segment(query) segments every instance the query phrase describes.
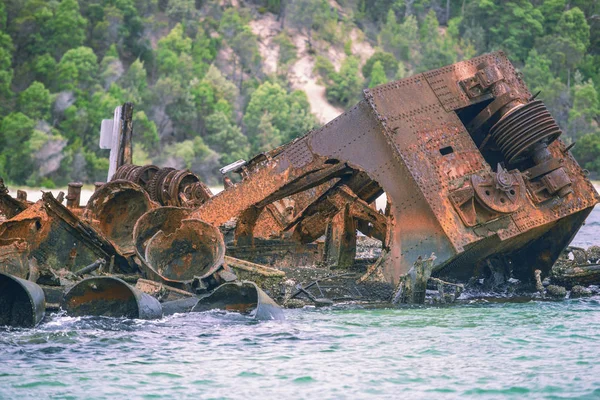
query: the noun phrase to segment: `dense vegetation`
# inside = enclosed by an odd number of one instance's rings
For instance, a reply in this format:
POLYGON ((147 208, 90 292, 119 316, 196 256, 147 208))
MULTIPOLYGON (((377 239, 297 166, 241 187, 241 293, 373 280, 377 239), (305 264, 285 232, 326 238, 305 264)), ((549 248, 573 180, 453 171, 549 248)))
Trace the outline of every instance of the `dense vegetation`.
POLYGON ((288 72, 300 56, 295 39, 302 34, 320 81, 327 87, 326 96, 330 103, 345 107, 359 99, 361 89, 502 48, 523 73, 533 92, 539 91, 566 134, 566 140, 579 142, 574 150, 584 167, 600 172, 600 102, 600 2, 585 0, 464 0, 459 2, 446 0, 247 0, 0 0, 0 175, 15 183, 50 186, 74 180, 89 182, 105 179, 108 154, 97 146, 101 119, 111 116, 114 108, 125 101, 135 102, 135 162, 191 168, 210 183, 216 182, 218 166, 267 150, 305 133, 318 124, 304 92, 292 89, 288 72), (266 19, 276 17, 281 30, 271 44, 278 47, 276 72, 266 74, 257 36, 250 25, 266 19), (352 36, 375 46, 375 53, 366 60, 353 53, 352 36), (336 68, 330 49, 338 49, 343 58, 336 68))

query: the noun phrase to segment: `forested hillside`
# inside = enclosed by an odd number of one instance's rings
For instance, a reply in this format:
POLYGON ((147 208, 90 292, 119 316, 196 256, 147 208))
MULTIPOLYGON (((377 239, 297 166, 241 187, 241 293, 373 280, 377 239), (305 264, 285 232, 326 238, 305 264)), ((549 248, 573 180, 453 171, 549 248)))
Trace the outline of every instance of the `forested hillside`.
POLYGON ((361 98, 362 89, 495 50, 504 49, 526 78, 532 92, 539 92, 564 131, 566 141, 578 141, 573 151, 587 169, 600 172, 600 2, 588 0, 524 0, 502 1, 478 0, 282 0, 0 0, 0 175, 12 183, 52 187, 73 180, 88 182, 106 179, 108 151, 98 149, 100 121, 111 116, 114 108, 125 101, 134 102, 135 162, 190 168, 209 183, 216 183, 219 166, 283 144, 319 125, 361 98))

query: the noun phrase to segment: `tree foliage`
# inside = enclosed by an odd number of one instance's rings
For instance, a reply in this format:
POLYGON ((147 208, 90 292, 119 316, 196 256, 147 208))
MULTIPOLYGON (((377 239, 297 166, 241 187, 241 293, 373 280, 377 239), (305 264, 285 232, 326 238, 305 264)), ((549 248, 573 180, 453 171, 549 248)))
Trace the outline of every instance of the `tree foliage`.
POLYGON ((274 148, 304 134, 317 125, 305 93, 294 89, 302 82, 295 74, 311 65, 318 82, 325 86, 327 101, 344 108, 359 100, 363 89, 495 50, 504 50, 524 77, 532 92, 540 95, 563 130, 565 141, 579 141, 573 151, 585 167, 600 173, 599 95, 600 65, 600 2, 581 0, 468 0, 453 2, 422 0, 329 1, 325 0, 251 0, 234 6, 215 0, 7 0, 0 3, 0 175, 18 184, 65 184, 70 178, 90 182, 105 177, 109 154, 97 147, 101 119, 111 117, 115 107, 129 100, 135 104, 134 123, 136 160, 191 169, 211 184, 219 178, 219 166, 274 148), (276 22, 278 32, 268 47, 257 35, 264 21, 276 22), (276 74, 267 76, 262 55, 277 51, 276 74), (363 40, 375 47, 365 58, 363 40))
POLYGON ((341 66, 339 72, 332 72, 330 76, 330 82, 327 88, 326 93, 328 100, 334 103, 340 104, 346 106, 356 101, 363 85, 363 81, 360 76, 359 71, 359 61, 356 57, 350 56, 343 61, 341 66))
POLYGON ((372 68, 372 72, 370 77, 369 88, 371 88, 387 83, 387 79, 385 71, 383 66, 380 61, 376 61, 372 68))
POLYGON ((399 63, 396 59, 393 54, 386 52, 380 51, 376 51, 366 62, 362 68, 362 73, 365 79, 371 78, 371 74, 375 63, 379 62, 384 71, 386 77, 392 79, 396 75, 398 68, 399 63))
POLYGON ((313 128, 316 122, 309 110, 309 105, 305 94, 298 92, 289 93, 277 83, 264 82, 252 94, 244 116, 244 123, 246 127, 252 153, 263 152, 293 139, 313 128))

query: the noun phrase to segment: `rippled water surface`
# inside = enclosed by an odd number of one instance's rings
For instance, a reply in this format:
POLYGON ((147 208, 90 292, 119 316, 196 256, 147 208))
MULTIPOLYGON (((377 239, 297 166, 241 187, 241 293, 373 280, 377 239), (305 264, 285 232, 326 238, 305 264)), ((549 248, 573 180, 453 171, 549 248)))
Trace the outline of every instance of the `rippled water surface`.
POLYGON ((312 399, 335 398, 454 398, 461 396, 488 398, 511 397, 562 398, 567 397, 600 398, 600 298, 562 301, 494 304, 481 302, 454 306, 402 309, 362 309, 355 306, 321 310, 287 310, 287 321, 258 323, 238 315, 212 312, 200 314, 178 315, 152 322, 98 318, 74 318, 53 316, 37 329, 0 332, 0 398, 48 397, 65 398, 301 398, 312 399))
MULTIPOLYGON (((325 309, 286 310, 286 322, 256 322, 240 315, 213 312, 171 316, 158 321, 119 320, 104 318, 73 318, 53 314, 34 330, 0 329, 0 398, 229 398, 326 399, 393 398, 397 399, 496 398, 600 399, 600 297, 557 302, 493 303, 478 301, 444 307, 424 307, 400 309, 369 309, 354 304, 325 309)), ((573 244, 587 246, 598 243, 596 236, 600 225, 600 211, 595 211, 573 244)))

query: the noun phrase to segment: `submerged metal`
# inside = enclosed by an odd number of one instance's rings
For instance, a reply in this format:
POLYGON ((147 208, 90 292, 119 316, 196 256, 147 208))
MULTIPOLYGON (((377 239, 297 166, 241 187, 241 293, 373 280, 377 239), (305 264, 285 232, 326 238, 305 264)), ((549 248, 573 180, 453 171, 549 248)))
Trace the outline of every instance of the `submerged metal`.
POLYGON ((285 319, 282 309, 262 290, 254 282, 244 281, 239 282, 227 283, 220 286, 212 293, 208 296, 201 298, 191 310, 193 312, 202 312, 217 309, 238 312, 251 315, 258 320, 283 320, 285 319))
POLYGON ((158 300, 151 296, 140 291, 118 278, 105 276, 106 277, 93 277, 85 279, 70 288, 62 300, 61 307, 71 316, 94 316, 121 317, 143 319, 156 319, 162 317, 162 309, 158 300))
POLYGON ((43 290, 35 283, 8 274, 0 273, 0 326, 27 327, 25 328, 34 327, 40 323, 45 314, 45 298, 43 290))

